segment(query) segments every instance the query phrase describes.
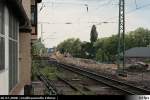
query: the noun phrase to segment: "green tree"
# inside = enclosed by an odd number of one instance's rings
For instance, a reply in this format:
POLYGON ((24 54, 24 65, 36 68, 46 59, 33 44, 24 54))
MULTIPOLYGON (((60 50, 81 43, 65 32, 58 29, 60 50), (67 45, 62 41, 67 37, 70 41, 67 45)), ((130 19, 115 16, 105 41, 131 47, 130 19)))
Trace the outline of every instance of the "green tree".
POLYGON ((32 44, 32 50, 31 48, 32 55, 40 55, 46 53, 47 53, 47 49, 41 41, 41 38, 40 38, 32 44))
POLYGON ((96 53, 96 60, 102 62, 104 61, 104 51, 102 49, 98 49, 96 53))
POLYGON ((90 42, 88 42, 84 41, 81 45, 81 57, 84 58, 91 59, 92 57, 91 53, 92 51, 92 47, 91 49, 92 45, 90 42))
POLYGON ((89 50, 91 51, 89 53, 90 57, 89 55, 90 59, 94 59, 96 55, 96 47, 95 49, 94 44, 97 40, 98 38, 98 33, 96 29, 96 26, 94 25, 93 24, 90 35, 91 47, 89 50))
POLYGON ((62 53, 69 53, 73 56, 76 57, 80 57, 81 55, 81 43, 80 39, 77 39, 71 38, 66 40, 65 40, 62 42, 57 46, 57 50, 61 52, 62 53))
POLYGON ((81 43, 80 39, 75 39, 72 45, 72 52, 73 56, 78 57, 82 56, 81 55, 81 45, 82 41, 81 43))
MULTIPOLYGON (((101 59, 102 56, 103 58, 103 61, 107 61, 107 60, 111 62, 114 62, 116 59, 118 44, 118 39, 117 35, 112 35, 111 37, 103 38, 97 40, 94 44, 94 45, 96 48, 96 58, 97 60, 101 59), (106 57, 103 57, 104 55, 106 57)), ((125 35, 125 48, 126 50, 134 47, 147 47, 150 43, 150 31, 148 29, 140 28, 135 29, 137 30, 131 31, 125 35)))
POLYGON ((93 24, 90 35, 90 40, 92 44, 97 41, 98 36, 98 32, 97 32, 95 24, 94 26, 93 24))
MULTIPOLYGON (((66 52, 72 53, 71 54, 76 57, 80 57, 90 59, 95 59, 102 62, 112 62, 116 61, 117 50, 118 46, 118 37, 117 35, 113 35, 109 37, 101 38, 97 39, 98 35, 96 30, 96 26, 94 24, 91 31, 91 39, 90 37, 91 42, 85 42, 87 41, 82 42, 78 39, 68 39, 64 41, 57 46, 57 49, 63 53, 66 52)), ((142 28, 137 28, 136 30, 132 31, 129 32, 125 34, 125 48, 126 50, 134 47, 148 47, 150 44, 150 30, 142 28)))

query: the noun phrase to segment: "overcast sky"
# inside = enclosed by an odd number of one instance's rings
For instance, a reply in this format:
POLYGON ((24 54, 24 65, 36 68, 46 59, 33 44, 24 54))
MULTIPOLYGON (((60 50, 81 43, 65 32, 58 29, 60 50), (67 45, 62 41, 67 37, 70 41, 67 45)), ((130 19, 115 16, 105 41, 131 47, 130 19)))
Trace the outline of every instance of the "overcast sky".
MULTIPOLYGON (((43 3, 39 4, 38 10, 39 12, 39 23, 38 28, 39 33, 38 37, 42 36, 41 35, 41 24, 43 24, 43 43, 44 43, 46 47, 51 47, 55 46, 64 40, 68 38, 80 38, 81 41, 89 41, 90 39, 90 33, 92 25, 95 24, 98 32, 99 38, 111 36, 113 34, 117 34, 118 30, 118 1, 120 0, 43 0, 43 3), (103 21, 111 22, 106 24, 102 23, 103 21), (87 11, 87 7, 88 5, 88 9, 87 11)), ((125 0, 126 2, 126 32, 133 30, 139 27, 142 27, 150 29, 150 0, 125 0)))

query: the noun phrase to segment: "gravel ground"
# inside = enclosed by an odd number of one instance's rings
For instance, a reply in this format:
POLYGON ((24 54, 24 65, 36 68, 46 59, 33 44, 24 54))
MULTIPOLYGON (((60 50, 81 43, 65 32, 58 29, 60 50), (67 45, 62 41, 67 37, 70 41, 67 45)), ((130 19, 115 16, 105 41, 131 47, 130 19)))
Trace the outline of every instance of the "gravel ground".
MULTIPOLYGON (((88 95, 119 95, 124 94, 119 91, 115 89, 109 87, 97 82, 82 76, 71 72, 63 69, 61 69, 61 73, 64 73, 61 77, 66 80, 70 83, 75 86, 88 95)), ((69 93, 69 94, 71 93, 72 95, 71 91, 70 93, 66 91, 65 94, 69 93)), ((80 95, 82 94, 78 94, 76 95, 80 95)), ((56 80, 55 83, 57 83, 56 81, 58 80, 56 80)), ((63 89, 62 87, 61 89, 63 89)), ((65 90, 65 87, 64 88, 65 90)))
POLYGON ((31 83, 33 84, 32 85, 34 89, 33 90, 34 95, 44 95, 44 91, 45 87, 43 83, 40 81, 35 81, 31 83))
MULTIPOLYGON (((141 73, 143 72, 127 72, 127 77, 123 78, 125 77, 121 77, 116 74, 117 66, 118 65, 112 64, 106 64, 98 63, 94 61, 85 59, 78 58, 68 57, 64 57, 61 55, 59 56, 55 56, 54 59, 55 57, 58 61, 70 64, 74 64, 80 66, 84 68, 87 68, 94 71, 104 74, 113 78, 116 78, 123 81, 133 84, 137 86, 143 87, 147 89, 150 89, 150 71, 148 71, 141 73)), ((149 67, 148 69, 150 69, 149 67)))

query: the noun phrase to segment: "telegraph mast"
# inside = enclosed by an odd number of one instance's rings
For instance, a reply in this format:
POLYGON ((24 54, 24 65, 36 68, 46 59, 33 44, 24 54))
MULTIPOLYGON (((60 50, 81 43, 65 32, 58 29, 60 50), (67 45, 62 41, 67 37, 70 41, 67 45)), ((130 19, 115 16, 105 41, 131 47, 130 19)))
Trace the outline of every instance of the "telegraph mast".
POLYGON ((119 18, 118 33, 118 67, 120 70, 120 66, 123 66, 123 72, 124 74, 125 60, 125 0, 119 0, 119 18))

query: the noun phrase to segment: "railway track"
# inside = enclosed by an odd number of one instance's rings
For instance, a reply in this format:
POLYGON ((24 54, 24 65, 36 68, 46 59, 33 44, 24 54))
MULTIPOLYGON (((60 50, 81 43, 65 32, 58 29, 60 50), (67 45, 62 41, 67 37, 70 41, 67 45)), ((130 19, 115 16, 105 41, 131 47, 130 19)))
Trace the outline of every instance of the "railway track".
POLYGON ((110 87, 114 88, 123 92, 126 94, 135 95, 144 95, 148 94, 146 95, 150 94, 150 90, 149 90, 142 88, 134 86, 130 84, 125 83, 121 81, 114 79, 111 78, 103 75, 97 74, 96 72, 90 71, 86 69, 80 68, 79 66, 71 65, 66 64, 62 63, 55 62, 57 66, 73 72, 87 77, 91 79, 106 85, 110 87))
POLYGON ((50 94, 51 93, 52 95, 56 95, 61 94, 59 92, 52 81, 49 80, 43 73, 39 72, 38 71, 37 77, 44 83, 47 88, 50 94))
POLYGON ((88 95, 86 93, 81 90, 77 87, 75 86, 71 83, 57 75, 58 80, 62 81, 63 82, 69 86, 71 88, 77 92, 78 92, 82 95, 88 95))
POLYGON ((72 91, 70 92, 75 92, 73 91, 77 92, 82 95, 87 95, 87 94, 75 86, 70 83, 66 80, 57 75, 56 76, 58 80, 62 82, 61 85, 63 88, 61 89, 57 89, 60 88, 60 87, 56 85, 57 84, 47 78, 43 73, 39 72, 38 71, 38 75, 37 75, 39 79, 43 82, 49 91, 52 95, 63 95, 64 93, 62 92, 66 89, 64 88, 68 88, 68 89, 72 91))

